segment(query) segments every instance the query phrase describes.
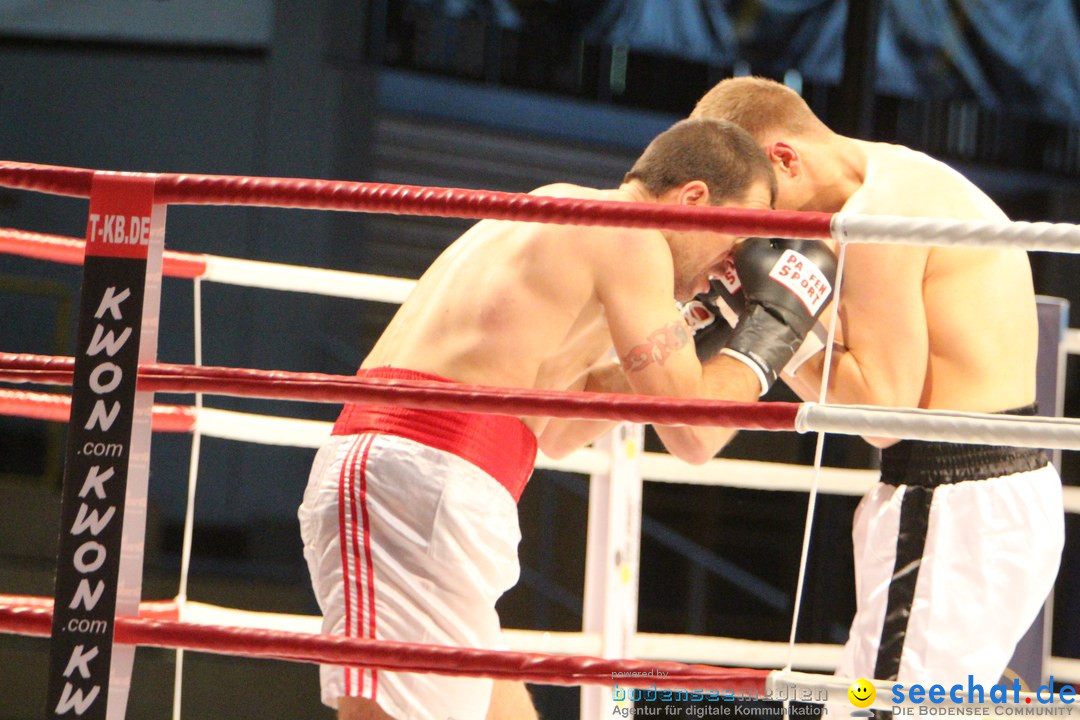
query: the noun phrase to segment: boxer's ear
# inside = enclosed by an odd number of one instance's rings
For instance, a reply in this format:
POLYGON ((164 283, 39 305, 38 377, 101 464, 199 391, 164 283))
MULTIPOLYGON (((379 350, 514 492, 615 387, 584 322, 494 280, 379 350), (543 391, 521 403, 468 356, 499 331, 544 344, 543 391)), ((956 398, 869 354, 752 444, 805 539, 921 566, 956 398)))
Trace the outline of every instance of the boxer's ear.
POLYGON ((683 185, 678 196, 678 203, 688 205, 708 205, 710 200, 710 194, 708 186, 704 181, 698 180, 692 180, 683 185))
POLYGON ((802 172, 800 155, 794 147, 784 141, 776 141, 767 146, 765 150, 773 165, 775 171, 794 178, 802 172))

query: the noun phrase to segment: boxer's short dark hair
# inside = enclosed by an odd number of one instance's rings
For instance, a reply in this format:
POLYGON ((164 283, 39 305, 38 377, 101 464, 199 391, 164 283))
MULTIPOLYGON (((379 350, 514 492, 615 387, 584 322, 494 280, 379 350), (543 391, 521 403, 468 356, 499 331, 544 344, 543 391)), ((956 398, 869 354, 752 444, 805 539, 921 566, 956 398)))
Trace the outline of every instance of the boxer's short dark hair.
POLYGON ((730 122, 706 118, 693 118, 680 121, 653 139, 623 180, 638 180, 651 193, 657 196, 691 181, 700 180, 708 186, 712 204, 718 204, 743 198, 755 182, 763 181, 770 187, 772 201, 776 198, 777 188, 775 175, 768 157, 747 132, 730 122))

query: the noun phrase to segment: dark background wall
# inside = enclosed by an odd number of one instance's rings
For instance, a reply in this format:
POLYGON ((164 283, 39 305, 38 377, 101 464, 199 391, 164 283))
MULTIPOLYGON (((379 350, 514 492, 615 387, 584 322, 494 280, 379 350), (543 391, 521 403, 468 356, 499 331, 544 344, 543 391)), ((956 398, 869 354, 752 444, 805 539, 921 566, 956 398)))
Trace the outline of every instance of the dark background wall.
MULTIPOLYGON (((369 2, 274 0, 187 3, 117 0, 87 6, 53 3, 0 5, 0 158, 104 169, 332 178, 521 191, 555 180, 614 187, 647 140, 685 114, 712 83, 734 72, 757 72, 797 83, 823 118, 855 134, 910 144, 956 164, 995 197, 1014 219, 1080 222, 1080 115, 1073 90, 1080 85, 1075 3, 1047 2, 1056 52, 1029 53, 1026 62, 1009 64, 1017 39, 987 36, 977 3, 930 3, 932 33, 900 3, 788 2, 369 2)), ((805 510, 805 495, 647 484, 640 616, 642 630, 786 640, 805 510)), ((190 597, 197 600, 281 612, 314 612, 294 521, 312 453, 206 439, 203 443, 190 597)), ((414 278, 469 222, 297 210, 170 207, 165 246, 172 249, 414 278)), ((394 311, 389 306, 205 284, 204 363, 349 374, 394 311)), ((540 472, 521 501, 523 581, 500 604, 506 626, 558 630, 580 629, 586 481, 576 475, 540 472)), ((63 427, 0 418, 0 507, 12 509, 0 524, 0 591, 51 596, 63 427)), ((308 666, 189 655, 185 703, 191 716, 320 717, 315 669, 308 666)), ((0 257, 0 350, 70 355, 78 270, 5 256, 0 257)), ((820 500, 800 639, 842 643, 852 607, 848 535, 855 499, 824 497, 820 500)), ((145 598, 175 595, 190 443, 186 437, 155 436, 145 598)), ((40 716, 46 643, 0 635, 0 720, 40 716)), ((0 189, 0 225, 81 237, 86 221, 83 201, 0 189)), ((191 284, 165 280, 159 357, 168 363, 193 360, 191 284)), ((172 658, 166 652, 140 651, 129 718, 158 717, 168 711, 172 658)), ((1080 657, 1076 553, 1070 547, 1057 593, 1054 654, 1080 657)), ((743 433, 724 455, 809 464, 813 440, 792 435, 743 433)), ((1080 302, 1074 256, 1032 254, 1039 292, 1080 302)), ((336 414, 332 407, 209 398, 211 407, 324 419, 336 414)), ((875 457, 861 441, 837 438, 828 441, 826 464, 869 468, 875 457)), ((544 689, 539 698, 552 717, 574 712, 575 691, 544 689)), ((1070 362, 1066 415, 1080 416, 1076 361, 1070 362)), ((1074 453, 1065 453, 1064 480, 1075 485, 1080 470, 1074 453)))

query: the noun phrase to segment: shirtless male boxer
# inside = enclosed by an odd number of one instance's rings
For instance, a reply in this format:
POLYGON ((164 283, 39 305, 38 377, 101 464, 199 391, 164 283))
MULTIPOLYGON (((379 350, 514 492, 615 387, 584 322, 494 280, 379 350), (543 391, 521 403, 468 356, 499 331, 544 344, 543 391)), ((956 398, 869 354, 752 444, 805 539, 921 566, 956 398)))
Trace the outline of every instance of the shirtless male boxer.
MULTIPOLYGON (((723 355, 701 364, 676 303, 700 293, 740 238, 725 234, 574 226, 482 220, 433 262, 360 367, 362 377, 420 379, 528 389, 611 391, 693 398, 756 400, 772 367, 782 367, 816 317, 785 286, 772 282, 749 294, 767 313, 749 312, 723 355), (614 346, 622 366, 608 359, 614 346)), ((519 579, 517 548, 520 538, 516 504, 532 470, 537 448, 556 458, 594 438, 612 423, 346 405, 331 438, 316 457, 299 516, 313 585, 324 616, 324 632, 337 635, 482 648, 502 646, 495 601, 519 579)), ((600 200, 771 208, 777 187, 770 163, 749 135, 730 123, 698 119, 680 122, 651 142, 617 190, 598 190, 563 184, 541 187, 534 194, 600 200)), ((323 666, 321 698, 343 718, 421 718, 429 720, 536 717, 523 683, 323 666)), ((670 452, 694 464, 710 459, 734 433, 722 428, 677 426, 655 428, 670 452)), ((825 275, 835 272, 835 257, 818 255, 825 275)), ((785 251, 771 246, 754 254, 756 262, 770 252, 775 262, 785 251)))
MULTIPOLYGON (((986 688, 999 681, 1014 649, 1053 587, 1063 544, 1063 507, 1059 477, 1042 452, 1024 448, 867 439, 883 449, 880 481, 860 503, 854 521, 857 610, 837 673, 842 676, 943 684, 966 683, 969 674, 986 688)), ((1037 320, 1030 268, 1025 251, 866 244, 847 246, 839 307, 840 331, 832 359, 828 391, 830 402, 959 411, 1032 414, 1036 379, 1037 320)), ((1006 215, 980 190, 950 167, 906 147, 843 137, 827 129, 796 92, 769 79, 742 77, 722 81, 701 99, 691 115, 732 121, 749 131, 766 151, 778 176, 777 209, 1006 221, 1006 215)), ((784 379, 804 400, 818 398, 824 361, 822 352, 784 379)))

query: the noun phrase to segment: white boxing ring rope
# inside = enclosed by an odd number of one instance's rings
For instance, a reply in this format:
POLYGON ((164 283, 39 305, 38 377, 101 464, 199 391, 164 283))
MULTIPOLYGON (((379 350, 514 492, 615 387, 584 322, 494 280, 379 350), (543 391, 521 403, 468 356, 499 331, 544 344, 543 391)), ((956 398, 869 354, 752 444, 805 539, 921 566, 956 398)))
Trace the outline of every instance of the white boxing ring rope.
MULTIPOLYGON (((833 219, 833 235, 846 242, 912 242, 911 234, 934 233, 947 241, 921 241, 930 244, 1002 246, 1078 252, 1080 233, 1076 227, 1045 224, 960 223, 925 219, 846 217, 837 214, 833 219), (898 220, 906 225, 898 228, 898 220)), ((970 414, 958 414, 854 408, 806 404, 799 411, 795 429, 863 434, 867 429, 876 430, 884 423, 903 428, 904 437, 968 441, 985 435, 972 434, 970 414), (945 427, 926 431, 927 419, 932 417, 944 421, 945 427)), ((339 271, 319 271, 281 266, 282 275, 276 277, 267 266, 274 264, 220 258, 214 273, 209 262, 203 279, 245 285, 331 294, 325 289, 344 286, 349 283, 327 283, 319 273, 332 273, 340 280, 339 271), (285 277, 296 278, 308 276, 309 282, 290 287, 285 277), (251 268, 262 265, 261 278, 250 281, 251 268)), ((1003 424, 994 419, 995 440, 1008 444, 1080 448, 1080 439, 1074 424, 1032 419, 1003 424)), ((362 299, 399 303, 410 285, 394 279, 375 279, 375 291, 362 299)), ((639 657, 660 653, 664 641, 657 639, 651 646, 648 636, 638 635, 633 646, 639 657)), ((200 409, 195 434, 210 434, 215 411, 200 409)), ((595 451, 583 451, 579 457, 589 458, 588 467, 602 464, 595 451)), ((766 666, 781 665, 767 652, 761 659, 766 666)), ((653 457, 648 468, 662 471, 663 461, 653 457)), ((859 473, 863 488, 875 473, 859 473)), ((700 476, 701 484, 725 484, 700 476)), ((738 461, 714 460, 709 466, 738 461)), ((740 655, 738 662, 747 664, 746 655, 740 655)), ((574 464, 572 460, 558 469, 567 469, 574 464)), ((548 467, 543 458, 537 467, 548 467)), ((815 663, 807 659, 805 665, 813 667, 815 663)), ((1060 671, 1055 671, 1058 678, 1066 676, 1060 671)), ((681 638, 672 645, 688 642, 681 638)), ((262 417, 254 423, 271 420, 262 417)), ((746 641, 735 641, 742 648, 746 641)), ((850 494, 860 494, 861 488, 850 494)))
POLYGON ((1010 248, 1031 251, 1046 251, 1068 253, 1080 253, 1080 226, 1067 223, 982 220, 965 220, 887 215, 867 215, 838 212, 833 215, 831 223, 831 236, 841 243, 864 243, 996 248, 1010 248))
MULTIPOLYGON (((189 455, 189 469, 182 538, 180 575, 176 601, 182 609, 187 601, 187 594, 194 529, 194 514, 199 462, 201 457, 201 441, 203 434, 198 421, 203 414, 203 393, 194 393, 194 409, 196 421, 192 429, 192 437, 189 455)), ((196 366, 203 366, 202 299, 202 278, 196 277, 192 281, 194 311, 193 316, 193 361, 196 366)), ((174 683, 173 690, 173 719, 180 720, 181 715, 184 657, 184 649, 176 649, 175 654, 174 683)))

